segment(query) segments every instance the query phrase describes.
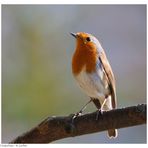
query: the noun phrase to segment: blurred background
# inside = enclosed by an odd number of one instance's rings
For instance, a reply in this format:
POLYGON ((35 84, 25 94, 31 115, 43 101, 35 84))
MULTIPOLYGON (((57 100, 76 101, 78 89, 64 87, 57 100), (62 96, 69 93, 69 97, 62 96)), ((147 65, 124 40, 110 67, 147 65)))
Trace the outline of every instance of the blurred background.
MULTIPOLYGON (((71 73, 71 60, 75 45, 75 40, 68 32, 77 32, 81 31, 90 33, 97 37, 105 50, 115 75, 116 80, 118 103, 118 108, 145 103, 146 103, 146 5, 2 5, 2 143, 7 143, 14 139, 17 136, 29 130, 41 122, 45 118, 49 116, 59 116, 68 115, 72 113, 76 113, 89 99, 78 87, 71 73)), ((117 139, 110 140, 106 135, 107 132, 96 133, 77 137, 64 139, 53 142, 54 143, 146 143, 146 125, 141 125, 141 126, 119 129, 119 135, 117 139)), ((85 112, 91 112, 97 110, 93 104, 89 104, 85 112)))

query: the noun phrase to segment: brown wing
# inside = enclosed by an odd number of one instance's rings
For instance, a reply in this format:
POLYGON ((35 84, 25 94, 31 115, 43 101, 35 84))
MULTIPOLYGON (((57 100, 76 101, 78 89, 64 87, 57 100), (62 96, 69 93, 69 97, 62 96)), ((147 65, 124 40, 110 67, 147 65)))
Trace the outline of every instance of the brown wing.
POLYGON ((116 93, 115 82, 114 74, 113 73, 110 65, 108 61, 104 51, 103 52, 102 51, 100 55, 99 53, 99 59, 102 64, 103 68, 108 79, 109 86, 111 94, 112 103, 112 107, 115 108, 117 107, 116 93))

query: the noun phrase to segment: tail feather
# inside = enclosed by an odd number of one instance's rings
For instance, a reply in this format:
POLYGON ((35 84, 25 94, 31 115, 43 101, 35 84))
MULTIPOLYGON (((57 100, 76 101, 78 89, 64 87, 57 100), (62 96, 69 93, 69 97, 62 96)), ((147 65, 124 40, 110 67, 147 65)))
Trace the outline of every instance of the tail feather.
POLYGON ((109 128, 108 133, 109 138, 116 138, 118 135, 117 129, 110 129, 109 128))

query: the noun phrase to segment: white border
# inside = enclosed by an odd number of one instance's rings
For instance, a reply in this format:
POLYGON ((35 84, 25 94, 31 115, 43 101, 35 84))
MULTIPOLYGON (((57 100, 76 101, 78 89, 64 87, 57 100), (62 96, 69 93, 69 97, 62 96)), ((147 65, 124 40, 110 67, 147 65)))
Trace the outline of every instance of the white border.
POLYGON ((117 0, 75 0, 71 1, 65 0, 1 0, 1 4, 147 4, 147 0, 119 0, 121 1, 117 0))

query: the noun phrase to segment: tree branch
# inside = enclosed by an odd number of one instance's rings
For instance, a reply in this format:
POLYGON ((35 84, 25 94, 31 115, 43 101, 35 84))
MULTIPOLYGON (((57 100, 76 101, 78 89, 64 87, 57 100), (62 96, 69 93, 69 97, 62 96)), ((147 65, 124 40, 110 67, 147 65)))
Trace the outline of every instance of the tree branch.
POLYGON ((90 113, 79 116, 75 118, 73 124, 72 121, 72 116, 74 115, 59 117, 49 117, 40 123, 40 124, 29 131, 18 137, 11 142, 9 143, 49 143, 56 140, 68 137, 70 137, 99 132, 109 129, 116 128, 121 128, 139 125, 142 124, 146 124, 146 104, 140 104, 142 105, 133 106, 120 109, 110 110, 112 111, 103 112, 103 114, 99 115, 98 120, 96 120, 96 118, 97 112, 90 113))

